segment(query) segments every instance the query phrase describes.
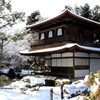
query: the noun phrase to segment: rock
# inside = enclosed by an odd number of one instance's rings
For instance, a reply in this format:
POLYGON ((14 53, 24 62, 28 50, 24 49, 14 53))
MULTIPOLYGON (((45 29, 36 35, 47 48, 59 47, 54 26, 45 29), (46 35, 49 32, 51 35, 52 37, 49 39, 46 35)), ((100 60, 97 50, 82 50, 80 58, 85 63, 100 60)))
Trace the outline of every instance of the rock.
POLYGON ((90 95, 90 91, 88 91, 88 88, 86 89, 82 92, 82 94, 90 96, 88 95, 90 95))
POLYGON ((16 75, 14 69, 11 68, 8 73, 8 77, 12 78, 11 79, 15 78, 16 75))
POLYGON ((46 79, 45 82, 45 86, 55 86, 55 81, 51 79, 46 79))

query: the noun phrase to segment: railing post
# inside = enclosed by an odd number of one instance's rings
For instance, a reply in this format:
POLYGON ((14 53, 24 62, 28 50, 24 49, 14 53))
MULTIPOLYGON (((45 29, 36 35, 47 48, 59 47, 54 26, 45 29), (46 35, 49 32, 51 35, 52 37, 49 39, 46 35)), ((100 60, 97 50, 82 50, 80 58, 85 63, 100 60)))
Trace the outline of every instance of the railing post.
POLYGON ((63 88, 64 84, 61 84, 61 100, 64 98, 63 93, 63 88))
POLYGON ((53 100, 53 88, 51 88, 50 91, 50 100, 53 100))

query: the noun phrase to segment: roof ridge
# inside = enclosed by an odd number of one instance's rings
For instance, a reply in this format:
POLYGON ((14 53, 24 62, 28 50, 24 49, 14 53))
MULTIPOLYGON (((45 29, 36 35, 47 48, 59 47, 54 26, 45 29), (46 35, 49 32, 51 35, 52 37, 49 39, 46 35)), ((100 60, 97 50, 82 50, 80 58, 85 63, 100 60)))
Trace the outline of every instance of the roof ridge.
POLYGON ((34 24, 32 24, 25 27, 28 28, 29 28, 33 26, 41 24, 52 19, 56 18, 65 13, 68 12, 73 15, 88 21, 96 24, 100 25, 100 22, 95 21, 85 17, 79 15, 74 13, 74 12, 67 9, 65 9, 65 10, 58 14, 57 16, 51 17, 45 20, 38 22, 37 22, 34 24))

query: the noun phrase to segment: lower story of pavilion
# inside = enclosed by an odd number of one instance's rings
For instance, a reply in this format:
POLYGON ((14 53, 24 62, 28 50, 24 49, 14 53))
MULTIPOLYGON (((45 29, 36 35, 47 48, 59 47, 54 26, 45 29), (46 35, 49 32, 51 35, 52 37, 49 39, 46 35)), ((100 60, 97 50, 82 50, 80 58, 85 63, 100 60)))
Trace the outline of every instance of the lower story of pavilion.
POLYGON ((44 62, 42 67, 41 65, 41 70, 39 71, 35 70, 35 73, 38 74, 50 75, 66 77, 72 78, 81 77, 85 77, 83 76, 90 74, 88 73, 92 72, 96 73, 97 70, 100 70, 100 48, 90 47, 85 46, 81 46, 77 44, 65 44, 67 45, 54 46, 42 48, 34 49, 32 49, 28 51, 20 52, 21 54, 28 55, 34 55, 35 57, 39 56, 37 57, 44 57, 44 62))

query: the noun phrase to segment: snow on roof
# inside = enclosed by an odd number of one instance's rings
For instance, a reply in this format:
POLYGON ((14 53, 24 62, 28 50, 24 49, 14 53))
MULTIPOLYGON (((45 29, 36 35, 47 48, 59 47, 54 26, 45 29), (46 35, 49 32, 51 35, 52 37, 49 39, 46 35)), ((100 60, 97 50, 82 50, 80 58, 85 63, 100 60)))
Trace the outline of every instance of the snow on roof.
POLYGON ((85 17, 79 15, 72 12, 72 11, 68 11, 74 15, 83 19, 94 23, 100 25, 100 22, 95 21, 85 17))
POLYGON ((36 54, 49 52, 53 52, 65 49, 69 49, 75 46, 85 50, 95 51, 96 52, 100 52, 100 48, 93 47, 83 46, 80 45, 76 43, 70 43, 66 44, 62 46, 53 47, 43 48, 35 50, 33 49, 34 50, 29 50, 19 51, 20 54, 36 54))
POLYGON ((29 27, 35 26, 41 24, 50 20, 58 17, 66 12, 67 12, 75 16, 85 20, 96 24, 100 25, 100 22, 95 21, 84 17, 74 13, 71 11, 67 9, 65 10, 56 16, 52 18, 49 18, 45 20, 38 22, 37 22, 34 24, 26 26, 26 28, 31 28, 29 27))
MULTIPOLYGON (((44 48, 36 50, 33 49, 33 51, 28 50, 22 51, 19 52, 22 54, 28 54, 39 53, 43 52, 41 53, 54 51, 60 50, 65 48, 65 45, 61 46, 53 47, 49 48, 51 47, 47 48, 44 48)), ((70 46, 71 46, 71 45, 70 44, 70 46)))

